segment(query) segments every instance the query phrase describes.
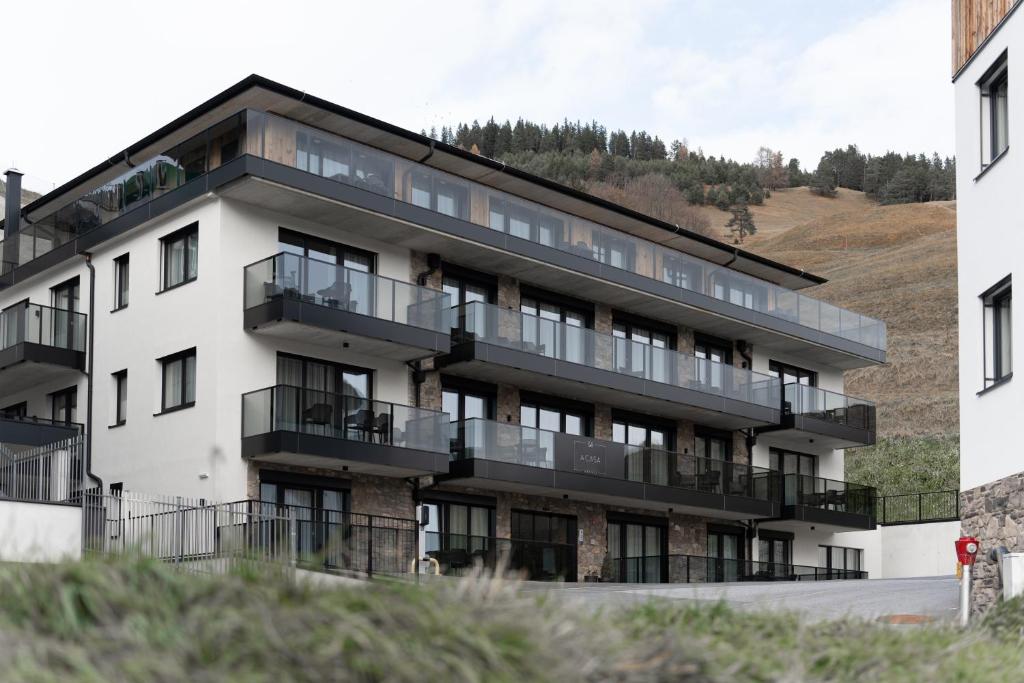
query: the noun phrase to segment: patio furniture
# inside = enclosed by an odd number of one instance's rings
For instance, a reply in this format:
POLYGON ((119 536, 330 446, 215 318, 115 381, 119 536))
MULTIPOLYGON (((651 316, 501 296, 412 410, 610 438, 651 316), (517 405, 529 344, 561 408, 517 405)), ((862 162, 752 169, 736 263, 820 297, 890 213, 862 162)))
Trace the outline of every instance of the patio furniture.
POLYGON ((316 403, 303 411, 302 416, 302 420, 303 424, 324 426, 331 424, 333 412, 333 406, 325 403, 316 403))
POLYGON ((361 409, 346 416, 344 420, 344 425, 347 430, 350 429, 359 432, 363 440, 372 439, 374 427, 375 417, 372 411, 367 409, 361 409))

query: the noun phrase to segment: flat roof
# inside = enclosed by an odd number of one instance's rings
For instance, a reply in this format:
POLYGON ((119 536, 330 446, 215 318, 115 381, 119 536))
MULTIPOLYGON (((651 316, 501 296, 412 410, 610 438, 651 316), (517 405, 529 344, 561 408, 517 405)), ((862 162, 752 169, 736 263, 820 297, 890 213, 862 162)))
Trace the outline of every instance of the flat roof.
POLYGON ((363 114, 263 77, 254 73, 104 161, 23 207, 21 215, 42 217, 131 168, 133 158, 141 154, 146 157, 161 153, 178 142, 244 108, 263 109, 404 157, 620 230, 794 290, 827 282, 824 278, 767 258, 553 181, 363 114))

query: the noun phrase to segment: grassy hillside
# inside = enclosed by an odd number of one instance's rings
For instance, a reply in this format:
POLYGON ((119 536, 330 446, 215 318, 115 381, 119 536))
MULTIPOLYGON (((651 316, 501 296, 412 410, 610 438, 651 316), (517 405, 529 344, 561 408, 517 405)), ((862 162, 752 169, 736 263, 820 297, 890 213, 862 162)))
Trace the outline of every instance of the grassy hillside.
POLYGON ((784 219, 773 215, 763 235, 756 236, 747 244, 753 251, 830 278, 828 284, 809 290, 814 297, 885 320, 888 327, 888 365, 848 372, 847 393, 875 400, 879 407, 878 427, 881 436, 950 434, 957 432, 957 346, 955 202, 882 206, 866 201, 861 194, 846 190, 828 213, 829 199, 818 197, 802 188, 776 193, 768 202, 785 201, 793 215, 792 228, 777 227, 784 219), (806 221, 800 207, 804 207, 812 218, 806 221))
POLYGON ((812 625, 793 615, 735 613, 720 605, 691 605, 679 602, 590 610, 561 596, 524 595, 509 581, 472 580, 421 587, 384 581, 333 588, 303 586, 262 574, 205 577, 176 573, 166 565, 149 562, 112 564, 85 562, 48 566, 8 565, 0 567, 0 664, 3 681, 388 681, 519 682, 673 681, 710 683, 740 681, 969 681, 979 683, 1014 680, 1024 668, 1019 603, 1001 607, 991 622, 965 632, 937 625, 904 630, 856 620, 812 625))

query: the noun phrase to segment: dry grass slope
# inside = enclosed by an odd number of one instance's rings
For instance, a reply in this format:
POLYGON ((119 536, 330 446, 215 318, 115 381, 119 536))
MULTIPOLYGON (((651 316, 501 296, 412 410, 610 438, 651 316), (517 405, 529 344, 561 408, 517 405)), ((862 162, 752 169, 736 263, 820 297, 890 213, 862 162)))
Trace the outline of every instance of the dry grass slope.
MULTIPOLYGON (((958 432, 957 379, 956 225, 955 202, 879 206, 858 192, 842 190, 836 200, 815 196, 804 187, 775 192, 763 207, 751 207, 760 232, 744 245, 752 251, 827 277, 831 282, 808 290, 808 294, 834 304, 884 320, 889 327, 888 365, 848 372, 847 393, 877 401, 879 408, 879 436, 952 434, 958 432)), ((728 215, 719 211, 713 225, 723 225, 728 215)))

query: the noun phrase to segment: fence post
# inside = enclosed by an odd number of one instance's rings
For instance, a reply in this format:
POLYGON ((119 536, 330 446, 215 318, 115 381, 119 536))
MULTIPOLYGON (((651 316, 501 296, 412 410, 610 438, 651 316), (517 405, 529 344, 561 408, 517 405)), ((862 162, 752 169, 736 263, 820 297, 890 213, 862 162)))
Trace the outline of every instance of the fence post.
POLYGON ((296 511, 293 509, 289 509, 288 514, 289 549, 290 563, 293 567, 297 565, 298 548, 297 525, 296 511))
POLYGON ((368 578, 373 578, 373 516, 368 514, 368 542, 367 546, 368 550, 367 569, 368 578))
POLYGON ((884 525, 887 521, 887 496, 882 496, 883 509, 882 512, 882 524, 884 525))
POLYGON ((920 524, 923 518, 922 507, 923 495, 919 493, 918 496, 918 516, 917 520, 920 524))

